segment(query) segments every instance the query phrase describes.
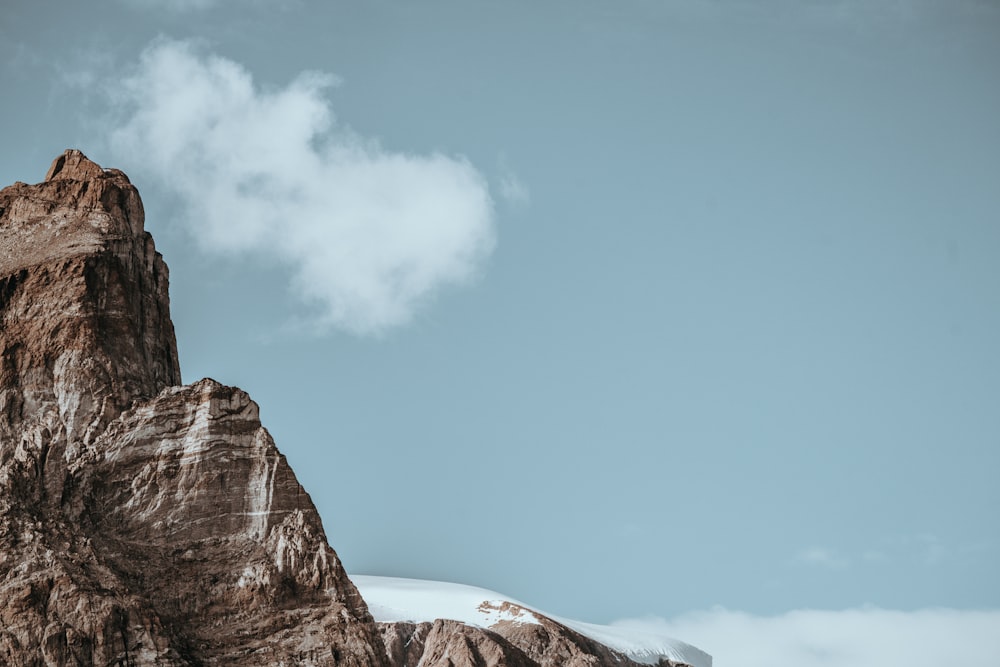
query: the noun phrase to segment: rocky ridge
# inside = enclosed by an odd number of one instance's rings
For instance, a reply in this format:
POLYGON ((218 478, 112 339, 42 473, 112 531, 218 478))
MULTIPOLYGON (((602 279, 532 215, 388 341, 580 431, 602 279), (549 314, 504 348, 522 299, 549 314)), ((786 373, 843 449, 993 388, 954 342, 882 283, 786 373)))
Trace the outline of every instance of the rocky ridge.
MULTIPOLYGON (((474 665, 517 667, 597 667, 601 666, 646 667, 551 619, 538 615, 539 623, 521 623, 514 621, 503 621, 486 628, 471 625, 454 620, 438 619, 432 622, 387 622, 377 623, 391 664, 397 667, 454 666, 474 665)), ((656 664, 665 667, 677 667, 683 664, 662 657, 656 664)))
POLYGON ((259 665, 444 666, 636 665, 630 660, 552 621, 529 626, 513 622, 486 630, 454 621, 376 624, 326 538, 316 509, 259 420, 257 405, 244 392, 209 379, 182 386, 169 307, 167 268, 145 228, 140 195, 123 172, 99 166, 71 149, 55 159, 43 183, 17 183, 0 191, 0 664, 34 666, 259 665))

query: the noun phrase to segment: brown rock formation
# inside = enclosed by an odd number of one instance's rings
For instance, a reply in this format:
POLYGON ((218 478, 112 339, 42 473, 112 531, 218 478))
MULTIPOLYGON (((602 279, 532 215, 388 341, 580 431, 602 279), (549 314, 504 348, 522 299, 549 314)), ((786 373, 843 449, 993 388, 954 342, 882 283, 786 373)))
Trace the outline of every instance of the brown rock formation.
POLYGON ((208 379, 182 387, 169 309, 167 268, 144 227, 144 212, 138 193, 121 171, 103 169, 72 149, 56 159, 42 184, 17 183, 0 191, 0 665, 35 667, 96 666, 322 665, 424 667, 576 667, 598 665, 636 667, 636 663, 546 617, 533 626, 504 620, 488 630, 452 621, 376 624, 327 541, 316 509, 259 420, 257 407, 244 392, 208 379))
POLYGON ((0 665, 384 665, 386 661, 374 623, 327 541, 314 506, 257 418, 257 407, 244 392, 207 380, 182 388, 169 310, 166 267, 143 226, 143 208, 137 192, 122 172, 102 169, 76 150, 56 158, 44 182, 34 185, 19 183, 0 191, 0 665))
MULTIPOLYGON (((394 622, 377 624, 391 664, 397 667, 458 667, 469 665, 486 667, 647 667, 537 612, 530 613, 540 623, 522 623, 514 621, 500 621, 487 629, 467 625, 456 621, 439 619, 431 623, 394 622)), ((663 667, 685 667, 664 658, 658 663, 663 667)))
POLYGON ((538 663, 529 658, 521 649, 513 645, 500 635, 485 629, 467 625, 457 621, 440 619, 430 623, 378 623, 390 662, 395 667, 458 667, 462 666, 493 667, 538 667, 538 663))

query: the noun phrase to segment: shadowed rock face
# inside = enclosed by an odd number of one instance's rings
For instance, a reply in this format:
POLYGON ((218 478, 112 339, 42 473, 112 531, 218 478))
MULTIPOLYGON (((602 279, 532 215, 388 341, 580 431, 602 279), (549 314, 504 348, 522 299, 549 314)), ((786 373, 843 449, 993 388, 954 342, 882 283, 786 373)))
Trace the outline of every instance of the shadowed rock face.
POLYGON ((387 660, 373 621, 327 540, 314 507, 257 417, 257 407, 243 391, 208 380, 182 387, 169 309, 167 269, 143 225, 143 208, 137 192, 122 172, 100 168, 76 150, 56 158, 44 182, 34 185, 19 183, 0 191, 0 665, 385 665, 387 660))

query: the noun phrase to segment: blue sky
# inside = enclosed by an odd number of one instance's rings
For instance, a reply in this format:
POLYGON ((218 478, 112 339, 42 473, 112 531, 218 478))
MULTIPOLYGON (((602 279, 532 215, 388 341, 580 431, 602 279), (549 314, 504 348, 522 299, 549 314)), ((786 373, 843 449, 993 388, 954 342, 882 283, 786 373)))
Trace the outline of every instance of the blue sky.
POLYGON ((0 16, 0 76, 5 94, 0 182, 39 181, 53 156, 71 146, 127 172, 143 194, 149 228, 171 269, 172 306, 185 382, 206 376, 247 389, 320 511, 332 544, 352 572, 459 581, 498 590, 558 614, 601 623, 626 618, 684 619, 712 608, 774 621, 804 609, 842 613, 848 626, 862 609, 897 610, 879 621, 927 623, 917 610, 950 609, 997 628, 1000 485, 1000 134, 1000 6, 988 0, 873 2, 716 1, 331 3, 122 0, 53 10, 17 1, 0 16))

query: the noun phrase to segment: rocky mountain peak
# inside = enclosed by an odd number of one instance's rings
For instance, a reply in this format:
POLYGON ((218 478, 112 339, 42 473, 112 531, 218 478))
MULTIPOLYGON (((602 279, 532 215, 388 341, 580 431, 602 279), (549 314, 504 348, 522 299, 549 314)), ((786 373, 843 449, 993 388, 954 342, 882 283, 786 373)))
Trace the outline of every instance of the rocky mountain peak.
POLYGON ((138 193, 125 174, 117 170, 104 170, 77 150, 69 150, 54 160, 44 181, 33 186, 19 182, 0 191, 0 273, 5 274, 17 269, 56 259, 110 250, 129 263, 153 251, 152 240, 146 236, 144 228, 144 210, 138 193))
POLYGON ((208 379, 182 386, 169 304, 167 267, 144 227, 144 212, 139 194, 122 171, 103 169, 80 152, 71 149, 55 159, 44 181, 33 185, 17 183, 0 191, 0 591, 0 665, 385 665, 386 659, 375 625, 326 539, 318 513, 259 420, 256 404, 242 391, 208 379))
POLYGON ((152 397, 164 388, 181 383, 173 326, 169 316, 168 271, 149 234, 143 230, 144 214, 138 193, 122 172, 106 172, 78 151, 68 151, 54 161, 47 180, 35 185, 16 184, 0 191, 0 436, 48 431, 73 446, 90 442, 123 410, 137 399, 152 397))
POLYGON ((80 151, 76 149, 67 149, 64 153, 53 160, 52 164, 45 177, 45 182, 57 179, 80 180, 88 180, 99 177, 103 174, 102 168, 89 159, 80 151))
POLYGON ((0 665, 105 667, 206 666, 481 667, 639 667, 633 661, 543 616, 533 625, 505 620, 486 629, 454 621, 376 624, 327 539, 318 512, 259 419, 258 407, 245 392, 210 379, 182 386, 169 304, 167 267, 144 228, 144 212, 138 192, 122 171, 104 169, 75 149, 54 160, 42 183, 17 183, 0 191, 0 665))

